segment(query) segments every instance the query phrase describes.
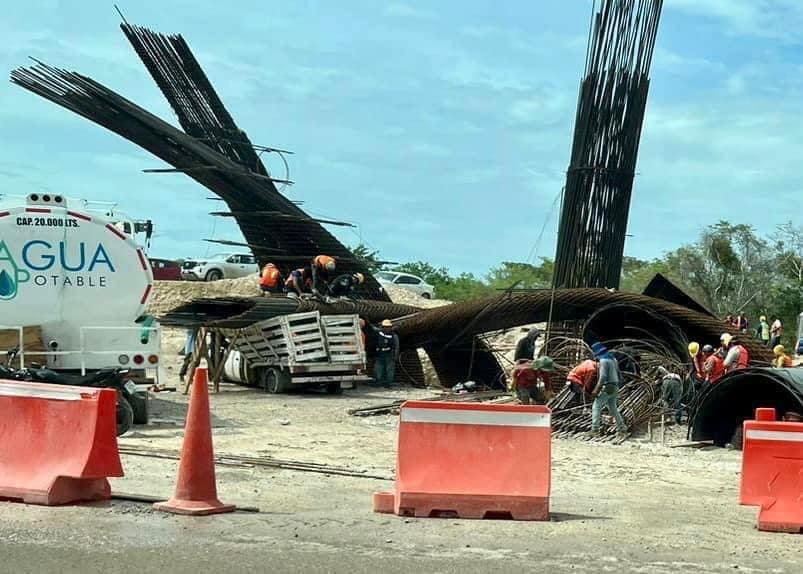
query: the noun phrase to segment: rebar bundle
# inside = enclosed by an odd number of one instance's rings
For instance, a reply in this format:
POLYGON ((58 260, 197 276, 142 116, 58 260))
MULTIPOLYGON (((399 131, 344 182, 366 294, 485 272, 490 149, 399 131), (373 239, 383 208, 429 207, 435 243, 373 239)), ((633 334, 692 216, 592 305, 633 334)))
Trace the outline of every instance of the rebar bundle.
POLYGON ((277 151, 252 144, 245 133, 234 122, 181 35, 167 37, 144 29, 125 24, 121 27, 170 103, 186 133, 176 128, 87 76, 39 63, 34 66, 13 70, 10 81, 36 94, 72 111, 142 147, 171 165, 173 169, 152 171, 175 171, 185 174, 214 192, 228 205, 229 212, 214 212, 216 216, 229 216, 235 219, 245 238, 245 243, 222 241, 216 242, 251 249, 261 266, 270 260, 289 270, 307 265, 314 256, 323 253, 337 258, 339 273, 364 273, 367 281, 358 289, 357 296, 390 301, 362 261, 354 258, 351 252, 316 220, 279 192, 255 150, 277 151))
POLYGON ((640 138, 650 81, 648 77, 663 0, 603 0, 594 20, 588 47, 585 76, 581 84, 576 116, 573 144, 564 193, 556 256, 554 285, 558 287, 588 287, 619 288, 628 216, 640 138))

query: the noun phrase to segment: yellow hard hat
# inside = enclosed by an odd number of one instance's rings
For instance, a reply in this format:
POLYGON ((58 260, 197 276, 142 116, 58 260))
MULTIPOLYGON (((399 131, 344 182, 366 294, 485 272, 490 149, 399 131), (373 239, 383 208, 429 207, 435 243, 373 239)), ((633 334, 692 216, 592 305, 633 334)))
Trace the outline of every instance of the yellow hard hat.
POLYGON ((355 273, 355 277, 356 277, 359 284, 362 284, 364 281, 364 276, 363 274, 358 272, 359 273, 355 273))
POLYGON ((766 316, 763 315, 760 317, 760 321, 766 321, 766 316))
POLYGON ((698 343, 696 342, 690 342, 688 346, 688 351, 691 357, 696 357, 699 352, 700 347, 698 343))
POLYGON ((785 348, 783 345, 779 344, 780 345, 776 345, 773 349, 774 354, 777 358, 785 354, 785 348))
POLYGON ((388 319, 386 319, 382 321, 381 326, 384 327, 392 327, 393 325, 392 321, 388 319))
POLYGON ((723 333, 720 338, 720 341, 726 346, 730 344, 733 339, 732 335, 728 333, 723 333))

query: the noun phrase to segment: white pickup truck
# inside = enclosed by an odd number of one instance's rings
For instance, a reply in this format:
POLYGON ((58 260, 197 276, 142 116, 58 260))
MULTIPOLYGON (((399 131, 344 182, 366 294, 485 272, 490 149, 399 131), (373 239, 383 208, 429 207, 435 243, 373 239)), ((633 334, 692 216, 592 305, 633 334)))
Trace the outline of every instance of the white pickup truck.
POLYGON ((227 380, 262 387, 266 392, 279 393, 289 390, 294 386, 323 386, 331 393, 339 393, 343 387, 353 386, 357 381, 371 380, 365 373, 366 359, 364 343, 358 315, 322 316, 315 311, 272 318, 239 330, 223 331, 233 348, 224 366, 224 374, 227 380))

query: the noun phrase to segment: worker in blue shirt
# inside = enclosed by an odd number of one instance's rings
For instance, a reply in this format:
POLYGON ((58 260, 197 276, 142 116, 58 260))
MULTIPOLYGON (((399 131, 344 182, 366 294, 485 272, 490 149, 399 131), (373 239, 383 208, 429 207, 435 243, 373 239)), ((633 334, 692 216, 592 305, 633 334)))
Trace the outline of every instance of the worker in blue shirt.
POLYGON ((597 384, 592 394, 595 398, 592 407, 592 435, 597 436, 601 435, 601 420, 602 410, 606 408, 611 416, 616 420, 617 437, 625 438, 627 434, 627 426, 618 408, 618 395, 620 386, 622 382, 622 377, 616 360, 604 345, 598 342, 593 344, 591 348, 594 356, 594 360, 598 363, 598 379, 597 384))

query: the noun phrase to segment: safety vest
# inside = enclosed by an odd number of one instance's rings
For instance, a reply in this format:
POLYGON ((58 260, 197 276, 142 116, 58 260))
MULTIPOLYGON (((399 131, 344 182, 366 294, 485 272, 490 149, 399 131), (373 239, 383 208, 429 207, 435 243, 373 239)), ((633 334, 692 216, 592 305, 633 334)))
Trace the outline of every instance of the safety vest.
POLYGON ((784 354, 775 360, 775 366, 778 368, 792 368, 794 365, 793 359, 789 355, 784 354))
POLYGON ((281 278, 281 273, 274 265, 268 264, 263 269, 260 281, 260 286, 269 288, 273 288, 277 287, 281 278))
POLYGON ((748 367, 749 363, 749 354, 746 348, 742 345, 736 345, 739 350, 739 357, 736 364, 735 369, 743 369, 748 367))
POLYGON ((317 255, 313 260, 313 265, 320 269, 325 269, 327 265, 331 263, 333 264, 335 263, 335 259, 329 256, 325 255, 317 255))
POLYGON ((717 355, 712 355, 706 360, 706 364, 710 365, 706 380, 711 384, 715 384, 720 380, 725 373, 724 360, 717 355))

